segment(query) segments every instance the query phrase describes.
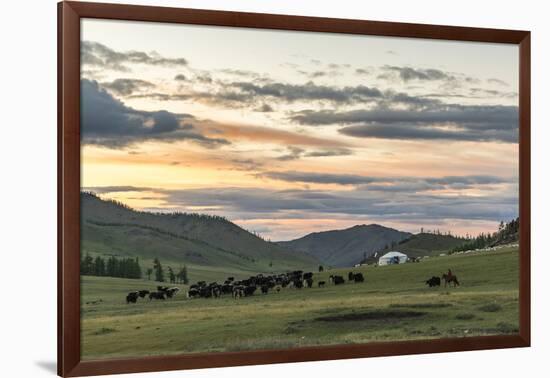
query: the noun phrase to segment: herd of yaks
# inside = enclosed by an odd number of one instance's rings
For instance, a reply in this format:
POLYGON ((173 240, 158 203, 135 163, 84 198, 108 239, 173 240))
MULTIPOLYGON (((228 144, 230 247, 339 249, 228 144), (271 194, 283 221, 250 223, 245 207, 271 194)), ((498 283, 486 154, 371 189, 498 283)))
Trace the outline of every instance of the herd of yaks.
POLYGON ((150 301, 151 300, 156 299, 164 300, 167 298, 172 298, 181 290, 177 287, 173 287, 171 288, 163 286, 157 286, 157 291, 141 290, 137 291, 133 291, 127 294, 126 299, 126 303, 136 303, 139 298, 144 298, 148 297, 150 301))
MULTIPOLYGON (((259 289, 262 294, 268 294, 270 290, 278 293, 284 288, 293 288, 297 289, 308 288, 312 288, 314 284, 313 273, 299 270, 293 272, 271 275, 258 274, 242 280, 237 280, 233 277, 228 277, 223 284, 212 282, 200 281, 194 284, 190 285, 187 294, 187 298, 218 298, 225 295, 231 295, 235 299, 252 296, 259 289)), ((126 298, 126 303, 137 303, 138 298, 149 298, 149 300, 164 300, 168 298, 172 298, 181 290, 177 287, 173 287, 157 286, 157 291, 142 290, 129 292, 126 298)), ((348 272, 348 281, 358 283, 366 281, 362 273, 348 272)), ((340 275, 329 275, 329 283, 335 285, 340 285, 345 283, 344 277, 340 275)), ((325 281, 319 280, 316 285, 321 288, 327 285, 325 281)))

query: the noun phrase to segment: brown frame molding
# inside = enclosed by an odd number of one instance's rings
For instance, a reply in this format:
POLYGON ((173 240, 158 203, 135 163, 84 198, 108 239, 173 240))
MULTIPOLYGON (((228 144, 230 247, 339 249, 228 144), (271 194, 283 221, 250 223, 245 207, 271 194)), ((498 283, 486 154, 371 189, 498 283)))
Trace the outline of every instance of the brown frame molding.
POLYGON ((218 11, 142 6, 73 2, 60 2, 58 6, 58 374, 63 377, 231 366, 413 354, 519 347, 530 347, 530 102, 530 31, 521 31, 370 21, 218 11), (519 109, 520 131, 519 145, 520 157, 520 305, 520 332, 516 335, 374 343, 351 345, 310 347, 282 350, 262 350, 243 352, 206 353, 152 357, 80 361, 80 202, 80 18, 95 18, 273 29, 451 40, 514 44, 519 46, 519 109))

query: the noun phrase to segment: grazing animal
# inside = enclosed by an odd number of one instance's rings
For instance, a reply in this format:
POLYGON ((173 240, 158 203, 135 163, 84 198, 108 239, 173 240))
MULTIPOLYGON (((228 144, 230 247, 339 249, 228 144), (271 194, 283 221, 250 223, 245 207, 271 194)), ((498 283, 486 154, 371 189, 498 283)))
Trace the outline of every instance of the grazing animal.
POLYGON ((456 276, 457 275, 452 274, 444 273, 441 278, 443 279, 445 284, 444 286, 446 287, 452 283, 453 283, 454 287, 459 286, 460 286, 459 282, 456 276))
POLYGON ((136 303, 139 296, 139 292, 135 291, 137 292, 130 292, 126 297, 127 304, 132 303, 136 303))
POLYGON ((320 288, 324 287, 325 283, 325 281, 319 281, 318 283, 318 287, 320 288))
POLYGON ((348 281, 353 281, 354 279, 354 273, 350 271, 348 274, 348 281))
POLYGON ((159 291, 155 292, 151 292, 149 295, 150 302, 153 299, 161 300, 165 300, 165 292, 163 291, 159 291))
POLYGON ((140 290, 138 293, 140 298, 145 298, 145 296, 146 296, 151 292, 148 290, 140 290))
POLYGON ((170 298, 174 297, 179 291, 180 289, 177 287, 172 287, 174 288, 170 288, 165 291, 167 297, 170 298))
POLYGON ((344 284, 345 282, 344 278, 342 276, 336 275, 331 275, 330 278, 331 283, 333 283, 335 285, 344 284))
POLYGON ((262 284, 261 289, 262 294, 268 294, 269 288, 269 286, 267 285, 263 285, 262 284))
POLYGON ((257 287, 253 285, 252 285, 244 288, 244 295, 245 297, 253 295, 257 287))
POLYGON ((219 298, 221 295, 221 291, 220 287, 216 285, 217 286, 215 286, 211 288, 212 296, 215 298, 219 298))
POLYGON ((169 288, 165 286, 157 286, 157 291, 162 292, 166 292, 169 288))
POLYGON ((441 280, 439 277, 433 276, 425 282, 430 287, 440 286, 441 284, 441 280))
POLYGON ((200 291, 196 288, 191 288, 188 290, 187 297, 190 298, 195 298, 200 296, 200 291))
POLYGON ((313 284, 313 279, 311 278, 307 278, 309 279, 304 279, 303 284, 303 285, 309 287, 307 288, 311 288, 313 284))
POLYGON ((275 288, 275 289, 278 294, 281 290, 281 286, 279 285, 278 284, 275 288))
POLYGON ((309 273, 304 273, 303 275, 303 279, 306 280, 314 278, 313 277, 313 273, 311 272, 307 272, 309 273))
POLYGON ((229 284, 225 284, 221 286, 221 293, 224 294, 231 294, 233 290, 233 285, 229 284))
POLYGON ((204 298, 208 298, 212 297, 212 289, 209 287, 204 286, 200 288, 199 293, 200 297, 204 298))
POLYGON ((233 287, 233 291, 232 294, 234 299, 240 298, 244 296, 244 291, 245 287, 241 285, 238 285, 233 287))
POLYGON ((355 283, 365 282, 364 281, 364 277, 362 273, 356 273, 355 275, 354 273, 353 279, 355 283))

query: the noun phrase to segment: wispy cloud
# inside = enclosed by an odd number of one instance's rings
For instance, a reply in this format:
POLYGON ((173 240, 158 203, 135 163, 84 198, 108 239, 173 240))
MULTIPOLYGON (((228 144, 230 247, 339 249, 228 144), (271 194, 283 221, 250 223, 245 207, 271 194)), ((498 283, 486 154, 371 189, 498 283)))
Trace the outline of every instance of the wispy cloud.
POLYGON ((81 63, 85 66, 92 66, 124 72, 130 72, 131 70, 128 65, 133 64, 143 64, 155 66, 167 66, 172 67, 187 66, 188 62, 185 58, 167 58, 155 53, 148 53, 141 51, 128 51, 122 52, 116 51, 100 43, 91 41, 82 41, 81 46, 81 63))
POLYGON ((134 93, 153 88, 156 86, 152 83, 144 80, 136 79, 123 78, 119 78, 111 82, 105 82, 101 83, 101 86, 119 95, 128 96, 134 93))
POLYGON ((381 107, 370 110, 356 110, 344 112, 320 111, 303 111, 295 113, 290 117, 293 121, 303 125, 317 126, 322 125, 350 125, 339 130, 342 134, 355 137, 413 140, 431 140, 491 141, 513 143, 518 142, 518 111, 516 106, 495 106, 455 105, 432 102, 430 108, 423 110, 408 110, 385 108, 381 107))

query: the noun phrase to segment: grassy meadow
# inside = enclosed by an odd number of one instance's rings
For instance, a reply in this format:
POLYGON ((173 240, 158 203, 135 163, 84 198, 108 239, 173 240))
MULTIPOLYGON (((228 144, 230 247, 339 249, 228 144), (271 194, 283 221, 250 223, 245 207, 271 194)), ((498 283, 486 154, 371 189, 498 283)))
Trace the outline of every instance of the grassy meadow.
MULTIPOLYGON (((328 283, 329 274, 341 274, 347 276, 349 269, 336 269, 314 274, 315 287, 310 289, 282 289, 280 293, 272 292, 263 296, 259 290, 251 297, 235 300, 230 295, 217 299, 186 299, 186 286, 177 284, 182 290, 176 298, 164 301, 138 300, 138 304, 126 304, 125 299, 127 292, 140 289, 155 289, 156 283, 152 281, 83 276, 81 281, 82 295, 81 319, 82 355, 83 360, 203 352, 215 352, 299 347, 303 346, 471 336, 517 333, 519 316, 518 299, 518 247, 508 247, 499 250, 430 258, 417 263, 377 267, 371 266, 351 269, 355 272, 363 271, 365 282, 333 286, 328 283), (458 288, 430 288, 423 282, 433 275, 439 276, 449 268, 456 274, 461 284, 458 288), (316 288, 319 280, 327 281, 325 288, 316 288)), ((209 271, 197 277, 190 274, 192 282, 206 277, 211 280, 223 281, 228 274, 243 278, 234 272, 209 271)))

